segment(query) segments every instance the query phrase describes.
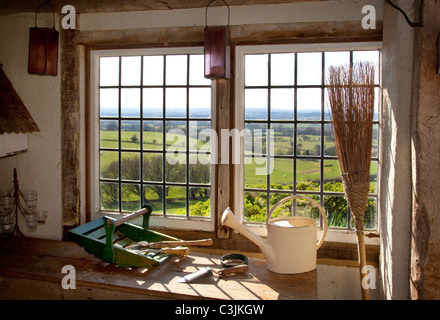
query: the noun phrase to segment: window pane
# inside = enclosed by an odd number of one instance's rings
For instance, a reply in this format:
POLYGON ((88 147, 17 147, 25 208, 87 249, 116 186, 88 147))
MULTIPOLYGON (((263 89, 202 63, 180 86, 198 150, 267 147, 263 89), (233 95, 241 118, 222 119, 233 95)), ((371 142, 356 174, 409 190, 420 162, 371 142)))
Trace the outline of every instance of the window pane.
POLYGON ((164 64, 164 56, 143 56, 143 86, 152 85, 163 85, 164 68, 163 70, 164 64))
POLYGON ((190 85, 211 85, 211 80, 204 77, 204 55, 190 55, 190 70, 189 74, 190 78, 190 85))
POLYGON ((118 86, 119 84, 119 57, 101 57, 100 60, 100 86, 118 86))
POLYGON ((124 117, 140 117, 140 89, 134 88, 124 88, 126 89, 121 89, 121 116, 124 117))
POLYGON ((377 193, 377 184, 378 162, 376 161, 371 161, 370 166, 370 193, 377 193))
POLYGON ((179 117, 186 117, 187 94, 186 88, 166 88, 166 117, 178 118, 179 117))
POLYGON ((268 98, 268 89, 245 89, 245 120, 267 120, 268 114, 267 106, 268 98))
POLYGON ((297 188, 300 190, 320 191, 320 160, 297 160, 296 170, 297 188))
POLYGON ((299 85, 320 85, 322 82, 322 53, 318 52, 313 53, 297 53, 298 64, 297 83, 299 85))
MULTIPOLYGON (((293 216, 294 206, 293 201, 295 200, 291 199, 278 206, 277 207, 273 213, 271 217, 271 218, 288 217, 293 216)), ((270 196, 270 210, 280 201, 285 198, 289 196, 291 196, 291 194, 279 193, 271 193, 270 196)))
POLYGON ((166 57, 166 85, 187 85, 187 55, 170 55, 166 57))
POLYGON ((348 66, 350 65, 350 52, 348 51, 342 51, 340 52, 326 52, 325 55, 325 74, 326 80, 325 78, 326 81, 329 75, 329 68, 331 67, 348 66))
POLYGON ((267 159, 262 157, 254 158, 250 158, 246 157, 245 160, 244 176, 244 180, 245 188, 249 188, 266 189, 267 187, 267 159))
POLYGON ((275 86, 276 85, 294 85, 295 65, 295 53, 280 53, 278 54, 271 54, 271 85, 275 86))
POLYGON ((378 124, 373 124, 372 129, 372 152, 371 156, 374 158, 377 158, 378 156, 378 130, 379 132, 378 124))
POLYGON ((186 202, 187 196, 185 187, 173 186, 166 186, 166 211, 167 215, 186 215, 186 202))
POLYGON ((244 208, 245 209, 244 216, 244 222, 254 222, 265 223, 267 211, 266 207, 267 195, 266 193, 262 193, 250 191, 244 193, 244 203, 245 201, 244 208))
POLYGON ((375 66, 375 84, 379 84, 379 51, 377 50, 370 50, 366 51, 354 51, 353 54, 353 62, 354 64, 358 62, 372 62, 375 66))
POLYGON ((370 197, 367 203, 367 205, 364 216, 364 228, 367 229, 376 229, 377 225, 377 199, 375 198, 370 197))
POLYGON ((315 88, 301 88, 297 90, 297 119, 306 121, 315 120, 321 120, 321 96, 322 92, 321 89, 315 88))
POLYGON ((143 181, 150 182, 163 182, 163 153, 143 153, 143 181))
POLYGON ((185 151, 187 147, 187 141, 186 136, 187 130, 185 121, 166 121, 166 149, 171 152, 178 151, 185 151))
POLYGON ((121 155, 121 180, 132 181, 139 181, 140 179, 140 157, 138 153, 132 152, 122 152, 121 155))
POLYGON ((342 227, 346 228, 348 225, 348 211, 347 213, 348 205, 344 196, 339 196, 334 195, 330 196, 324 196, 324 209, 327 215, 328 225, 330 227, 342 227))
POLYGON ((268 54, 254 54, 250 55, 245 55, 245 86, 264 86, 268 84, 268 54))
POLYGON ((144 196, 143 200, 143 204, 148 203, 152 205, 153 206, 153 210, 152 214, 163 214, 163 186, 161 185, 148 184, 143 186, 143 196, 144 196))
POLYGON ((166 182, 177 183, 186 183, 186 172, 187 168, 186 161, 186 155, 182 154, 166 153, 165 172, 166 182))
POLYGON ((143 121, 143 148, 146 150, 163 150, 163 121, 143 121))
POLYGON ((324 155, 327 156, 332 156, 336 157, 337 155, 336 151, 334 138, 333 136, 332 125, 328 124, 324 124, 324 155))
POLYGON ((271 107, 271 111, 270 115, 272 120, 294 120, 294 110, 295 94, 294 89, 271 89, 270 94, 271 107))
POLYGON ((257 123, 246 123, 245 126, 244 149, 246 155, 250 154, 259 155, 266 155, 266 142, 267 128, 268 130, 267 124, 261 123, 263 124, 257 123))
POLYGON ((124 86, 136 85, 140 85, 141 77, 141 56, 137 56, 133 57, 121 57, 121 85, 124 86))
POLYGON ((319 156, 321 153, 321 124, 297 124, 297 155, 310 156, 308 155, 319 156))
POLYGON ((189 150, 192 151, 210 152, 211 148, 210 146, 211 142, 211 133, 212 135, 211 126, 211 121, 189 121, 189 150))
POLYGON ((140 201, 140 185, 134 184, 121 184, 122 204, 122 211, 131 212, 133 212, 141 209, 140 201))
POLYGON ((100 192, 101 210, 119 210, 119 184, 117 183, 105 182, 101 182, 100 185, 100 192))
POLYGON ((110 148, 117 149, 119 146, 119 125, 118 121, 114 120, 101 120, 100 123, 100 148, 110 148))
POLYGON ((270 179, 271 189, 276 189, 293 190, 293 159, 281 159, 275 158, 277 159, 271 159, 271 164, 270 162, 271 168, 270 179))
POLYGON ((189 160, 189 183, 194 184, 210 184, 211 176, 211 170, 210 155, 194 154, 195 155, 190 155, 189 160))
POLYGON ((200 188, 192 187, 188 189, 190 194, 189 203, 190 201, 189 214, 191 216, 206 217, 210 216, 210 188, 200 188))
POLYGON ((118 89, 100 89, 100 116, 103 117, 117 117, 119 114, 118 105, 119 107, 119 93, 118 89))
POLYGON ((119 178, 119 153, 115 152, 101 151, 100 154, 100 175, 101 179, 110 179, 115 180, 119 178))
POLYGON ((324 160, 324 175, 323 179, 324 185, 323 187, 325 192, 344 192, 344 190, 342 182, 342 177, 340 168, 338 160, 324 160))
POLYGON ((146 118, 159 118, 163 117, 163 88, 143 88, 143 116, 146 118))
POLYGON ((135 121, 125 120, 126 121, 121 121, 121 148, 124 149, 140 149, 140 123, 139 121, 135 121))
POLYGON ((293 155, 294 137, 294 123, 290 124, 271 124, 271 128, 273 131, 274 146, 273 150, 275 155, 293 155))
POLYGON ((211 118, 211 88, 189 88, 189 118, 211 118))

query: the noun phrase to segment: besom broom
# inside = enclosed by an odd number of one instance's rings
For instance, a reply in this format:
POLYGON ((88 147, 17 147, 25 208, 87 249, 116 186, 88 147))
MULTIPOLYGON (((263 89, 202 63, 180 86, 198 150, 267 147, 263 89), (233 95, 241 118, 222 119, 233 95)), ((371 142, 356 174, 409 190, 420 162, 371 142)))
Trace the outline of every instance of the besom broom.
POLYGON ((363 278, 367 275, 365 270, 366 260, 364 233, 364 216, 368 199, 370 184, 370 167, 372 144, 372 131, 374 108, 374 82, 375 68, 373 64, 368 62, 360 62, 351 66, 330 67, 327 82, 328 98, 332 116, 333 125, 332 125, 336 151, 341 170, 345 196, 353 217, 357 238, 359 268, 363 300, 369 300, 369 290, 364 285, 363 278))

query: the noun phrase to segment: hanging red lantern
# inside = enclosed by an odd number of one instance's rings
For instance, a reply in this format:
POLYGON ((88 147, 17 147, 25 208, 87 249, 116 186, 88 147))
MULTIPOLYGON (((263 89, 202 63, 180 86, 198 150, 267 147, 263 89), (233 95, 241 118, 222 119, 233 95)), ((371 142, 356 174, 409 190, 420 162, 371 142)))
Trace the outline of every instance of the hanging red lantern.
POLYGON ((59 34, 55 27, 55 13, 52 6, 49 2, 45 2, 39 6, 36 12, 35 19, 35 27, 30 28, 29 43, 28 73, 33 74, 57 76, 59 34), (53 18, 53 28, 37 28, 37 22, 38 12, 44 3, 48 5, 52 8, 53 18))
POLYGON ((205 78, 212 79, 226 79, 230 78, 230 32, 229 28, 230 16, 230 10, 228 5, 224 0, 220 0, 226 4, 228 11, 228 25, 224 26, 214 26, 208 27, 208 20, 207 15, 209 6, 217 0, 212 0, 207 6, 205 12, 204 48, 205 68, 205 78))

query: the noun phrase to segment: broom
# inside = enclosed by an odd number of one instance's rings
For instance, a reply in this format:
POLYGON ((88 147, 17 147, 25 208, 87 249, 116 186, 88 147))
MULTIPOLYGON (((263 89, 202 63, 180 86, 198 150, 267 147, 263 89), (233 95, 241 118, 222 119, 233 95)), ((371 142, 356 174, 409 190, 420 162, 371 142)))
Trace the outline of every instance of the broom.
POLYGON ((351 66, 329 67, 328 86, 328 94, 333 120, 333 132, 338 159, 341 170, 345 196, 353 217, 357 238, 359 268, 363 300, 369 300, 369 290, 363 286, 363 278, 368 274, 364 270, 366 263, 364 232, 364 215, 368 199, 370 183, 370 164, 372 144, 372 128, 374 108, 374 77, 375 71, 373 63, 361 62, 351 66))

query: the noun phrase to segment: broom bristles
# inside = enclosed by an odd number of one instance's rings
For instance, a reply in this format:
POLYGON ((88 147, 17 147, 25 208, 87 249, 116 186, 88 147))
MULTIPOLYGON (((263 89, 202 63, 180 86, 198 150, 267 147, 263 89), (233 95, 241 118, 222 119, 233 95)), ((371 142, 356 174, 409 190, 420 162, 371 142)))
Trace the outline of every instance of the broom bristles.
POLYGON ((340 164, 342 174, 347 178, 347 181, 362 182, 367 178, 369 179, 370 163, 372 144, 372 129, 374 110, 374 64, 361 62, 356 64, 351 68, 346 66, 334 67, 329 67, 328 88, 328 94, 333 120, 333 131, 335 142, 335 146, 340 164))
POLYGON ((372 129, 374 110, 374 82, 375 68, 370 62, 360 62, 351 67, 347 66, 329 67, 328 88, 329 103, 331 108, 333 124, 332 126, 335 143, 335 148, 337 153, 343 180, 345 194, 355 222, 356 230, 363 230, 363 219, 368 198, 369 188, 371 151, 372 147, 372 129))
MULTIPOLYGON (((343 179, 345 195, 354 219, 358 242, 358 254, 361 282, 366 275, 362 268, 366 265, 365 243, 363 231, 363 220, 369 192, 369 177, 372 142, 372 129, 374 109, 374 65, 367 63, 359 63, 351 67, 329 67, 328 94, 333 120, 333 131, 336 149, 343 179)), ((369 301, 369 290, 362 286, 362 298, 369 301)))

